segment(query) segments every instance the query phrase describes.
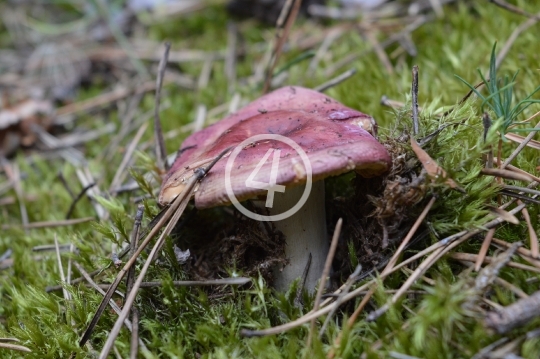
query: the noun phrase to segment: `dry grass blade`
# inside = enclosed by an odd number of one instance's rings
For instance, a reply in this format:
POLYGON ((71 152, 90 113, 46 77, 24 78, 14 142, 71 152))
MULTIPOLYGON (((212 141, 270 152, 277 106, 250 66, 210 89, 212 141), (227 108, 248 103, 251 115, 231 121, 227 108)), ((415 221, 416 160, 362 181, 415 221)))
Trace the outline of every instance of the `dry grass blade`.
MULTIPOLYGON (((147 259, 136 280, 131 291, 127 297, 122 310, 100 354, 99 358, 105 359, 112 348, 121 328, 123 321, 127 318, 137 294, 138 290, 151 263, 164 243, 166 238, 175 226, 186 207, 195 189, 195 186, 211 169, 230 149, 226 149, 218 156, 214 160, 207 168, 199 168, 194 171, 194 176, 190 178, 183 192, 174 200, 170 210, 167 212, 173 212, 171 218, 149 254, 147 259)), ((135 254, 139 253, 143 246, 142 243, 140 247, 135 254)), ((109 288, 109 293, 113 287, 109 288)))
MULTIPOLYGON (((343 222, 342 218, 339 218, 336 225, 332 239, 330 247, 326 260, 324 268, 319 284, 315 299, 314 305, 312 311, 317 311, 319 308, 322 294, 326 286, 327 278, 329 276, 331 267, 335 254, 343 222)), ((315 327, 315 320, 312 320, 306 346, 308 348, 310 348, 315 327)))
MULTIPOLYGON (((62 283, 66 284, 66 280, 65 275, 63 269, 62 263, 59 246, 56 234, 55 233, 54 239, 58 268, 61 280, 62 283)), ((66 302, 70 302, 71 298, 70 294, 64 286, 62 290, 63 291, 63 295, 66 302)))
POLYGON ((55 221, 37 222, 31 222, 25 226, 11 225, 2 225, 0 228, 3 230, 5 230, 17 228, 32 229, 51 228, 65 226, 70 226, 83 223, 90 222, 96 219, 93 217, 86 217, 82 218, 74 219, 55 221))
MULTIPOLYGON (((137 210, 133 227, 130 240, 130 258, 133 257, 136 250, 138 246, 138 241, 140 233, 140 228, 144 211, 144 205, 138 205, 137 210)), ((128 271, 127 275, 126 284, 126 294, 130 293, 132 288, 135 275, 135 268, 133 265, 128 271)))
POLYGON ((528 182, 532 182, 534 179, 524 174, 519 173, 512 171, 502 169, 490 168, 483 168, 480 173, 486 175, 498 177, 506 179, 524 181, 528 182))
MULTIPOLYGON (((525 145, 531 148, 538 150, 540 150, 540 141, 529 139, 529 136, 525 137, 518 135, 514 133, 508 133, 504 135, 508 140, 509 140, 519 144, 518 148, 516 150, 516 155, 518 154, 517 150, 521 151, 522 149, 525 145)), ((530 135, 532 134, 534 136, 536 133, 536 131, 533 131, 530 135)), ((513 157, 514 153, 510 156, 513 157)), ((508 167, 508 165, 505 166, 508 167)))
POLYGON ((82 346, 87 342, 95 326, 106 307, 108 302, 112 297, 118 286, 127 272, 134 264, 141 253, 151 240, 163 226, 172 216, 174 212, 178 209, 182 195, 172 202, 171 206, 166 210, 158 222, 148 234, 137 250, 120 271, 112 284, 107 291, 105 296, 91 321, 81 339, 78 345, 82 346))
POLYGON ((270 62, 266 70, 265 83, 264 82, 263 94, 268 92, 270 88, 274 69, 280 56, 285 42, 298 14, 302 0, 288 0, 283 7, 276 25, 276 30, 275 43, 270 62))
MULTIPOLYGON (((518 225, 520 222, 517 217, 505 210, 501 208, 488 206, 493 213, 494 214, 505 220, 506 222, 518 225)), ((505 188, 510 187, 515 187, 513 186, 505 186, 505 188)), ((536 191, 533 192, 538 192, 540 195, 540 192, 536 191)), ((520 188, 522 187, 518 187, 516 188, 520 188)))
POLYGON ((485 237, 479 252, 478 255, 477 260, 476 260, 474 269, 475 271, 479 271, 486 257, 488 249, 495 234, 495 229, 490 229, 487 233, 485 237))
POLYGON ((514 5, 502 0, 488 0, 492 3, 504 9, 517 14, 520 15, 525 16, 529 18, 535 17, 535 15, 529 13, 514 5))
MULTIPOLYGON (((477 229, 479 230, 470 231, 458 238, 451 241, 447 239, 440 241, 440 247, 436 248, 419 266, 390 300, 390 301, 378 309, 368 315, 367 320, 374 321, 382 315, 394 304, 400 299, 420 276, 421 276, 440 258, 451 250, 475 235, 479 234, 483 230, 477 229)), ((485 224, 484 227, 488 229, 493 228, 501 223, 504 220, 501 218, 497 218, 485 224)), ((525 205, 521 204, 510 211, 511 214, 515 214, 523 209, 525 205)), ((476 261, 476 255, 471 255, 475 258, 471 261, 476 261)), ((536 271, 536 268, 531 267, 531 271, 536 271)))
POLYGON ((138 355, 138 345, 140 340, 139 335, 139 316, 138 309, 134 307, 133 309, 132 307, 132 334, 130 346, 130 359, 137 359, 138 355))
MULTIPOLYGON (((294 328, 308 322, 320 316, 330 312, 334 309, 336 302, 332 305, 329 305, 318 310, 310 312, 292 322, 271 328, 256 331, 244 329, 241 331, 241 335, 248 337, 269 335, 281 333, 294 328)), ((411 263, 426 254, 450 243, 467 234, 466 230, 442 240, 442 241, 436 243, 427 249, 417 254, 391 269, 389 269, 387 273, 381 273, 380 278, 383 279, 400 269, 401 267, 411 263)), ((371 288, 375 281, 376 280, 371 280, 343 297, 341 303, 344 303, 358 296, 367 289, 371 288)), ((497 224, 500 222, 494 220, 487 224, 487 226, 497 224)), ((476 230, 471 236, 480 232, 480 230, 476 230)), ((370 297, 369 292, 364 299, 370 297)), ((362 303, 358 306, 362 308, 362 303)), ((414 225, 410 232, 412 231, 415 226, 414 225)), ((364 306, 368 300, 366 300, 364 306)), ((411 236, 415 233, 413 232, 411 236)))
POLYGON ((125 87, 121 87, 114 90, 82 101, 69 104, 57 109, 56 113, 59 118, 54 123, 59 125, 62 124, 67 120, 62 120, 61 118, 81 112, 87 112, 105 106, 122 99, 132 94, 139 94, 154 90, 156 85, 154 81, 148 81, 139 86, 125 87))
POLYGON ((336 300, 332 310, 328 315, 321 329, 319 334, 319 338, 321 338, 329 324, 333 316, 343 302, 344 296, 348 294, 352 286, 355 282, 362 269, 362 265, 358 265, 353 273, 349 277, 343 287, 342 291, 338 296, 336 300))
POLYGON ((11 164, 8 160, 3 157, 0 157, 0 161, 9 180, 13 185, 19 204, 20 211, 23 227, 27 232, 26 226, 28 226, 29 220, 27 211, 24 199, 24 195, 23 190, 21 184, 21 179, 18 164, 11 164))
POLYGON ((73 200, 71 203, 67 213, 66 214, 66 220, 70 219, 77 204, 84 196, 89 189, 96 185, 96 183, 90 183, 85 186, 73 200))
MULTIPOLYGON (((82 266, 77 262, 73 262, 75 266, 80 273, 93 289, 100 293, 101 295, 105 296, 106 294, 100 286, 94 282, 90 276, 82 266)), ((121 312, 121 309, 111 298, 108 303, 118 316, 121 312)), ((126 319, 124 322, 124 324, 129 331, 133 332, 133 323, 126 319)), ((147 349, 143 341, 139 339, 139 345, 146 350, 147 349)))
MULTIPOLYGON (((476 262, 477 258, 477 255, 469 253, 453 252, 455 253, 449 253, 446 255, 450 258, 462 261, 472 262, 476 262)), ((540 273, 540 268, 538 268, 519 263, 515 262, 510 262, 507 264, 509 268, 510 267, 528 271, 532 273, 540 273)), ((487 263, 492 263, 495 258, 487 256, 484 260, 487 263)))
POLYGON ((320 92, 324 92, 329 89, 343 82, 351 77, 355 74, 356 74, 357 70, 353 68, 322 84, 313 89, 320 92))
MULTIPOLYGON (((529 213, 526 207, 524 207, 521 212, 526 222, 528 229, 529 233, 530 245, 531 254, 535 259, 539 257, 539 249, 538 238, 534 227, 533 227, 529 213)), ((522 204, 522 202, 518 200, 518 204, 522 204)))
POLYGON ((498 68, 508 53, 509 53, 510 49, 519 36, 525 31, 537 23, 540 19, 540 13, 538 13, 521 24, 517 27, 515 29, 505 43, 497 56, 496 61, 496 67, 498 68))
POLYGON ((155 147, 157 163, 159 170, 167 169, 167 164, 166 160, 167 156, 165 146, 159 113, 159 108, 164 75, 168 59, 171 44, 167 42, 165 45, 165 50, 159 64, 158 69, 158 74, 156 82, 156 89, 154 111, 154 121, 155 143, 155 147))
POLYGON ((123 158, 112 180, 109 188, 109 192, 113 192, 120 184, 122 180, 124 175, 126 174, 125 170, 131 160, 133 154, 138 144, 145 132, 148 126, 148 121, 141 126, 132 140, 126 150, 123 158))
POLYGON ((8 343, 6 343, 0 340, 0 348, 5 349, 18 351, 30 353, 33 352, 28 348, 24 346, 8 343))

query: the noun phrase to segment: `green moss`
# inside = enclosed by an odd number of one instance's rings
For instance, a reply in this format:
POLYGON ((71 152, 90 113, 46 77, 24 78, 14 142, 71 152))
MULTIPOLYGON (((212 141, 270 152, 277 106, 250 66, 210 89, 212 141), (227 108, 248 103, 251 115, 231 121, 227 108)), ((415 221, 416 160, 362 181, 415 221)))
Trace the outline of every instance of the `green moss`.
MULTIPOLYGON (((262 338, 243 338, 238 334, 242 328, 259 329, 281 324, 305 314, 313 304, 313 297, 305 294, 303 309, 293 306, 297 283, 285 294, 274 293, 261 278, 254 278, 251 287, 215 291, 173 286, 172 281, 187 278, 184 269, 175 262, 170 242, 158 264, 151 267, 146 279, 163 281, 162 287, 141 290, 136 302, 141 318, 141 337, 151 352, 145 357, 190 358, 291 358, 304 355, 322 359, 332 347, 338 358, 355 358, 366 352, 368 358, 387 357, 390 351, 426 358, 467 358, 500 337, 485 332, 479 315, 464 310, 462 304, 468 300, 467 279, 461 277, 462 266, 444 257, 425 274, 436 282, 432 287, 421 281, 413 288, 427 293, 407 296, 376 322, 368 323, 362 315, 350 330, 343 325, 354 308, 350 302, 337 312, 321 340, 315 337, 311 352, 305 348, 309 324, 279 335, 262 338), (342 340, 336 349, 332 346, 339 334, 342 340)), ((496 205, 498 188, 491 177, 479 176, 483 155, 497 145, 498 137, 493 129, 484 143, 480 103, 472 98, 449 115, 441 118, 440 114, 460 100, 469 89, 453 76, 458 75, 473 84, 479 81, 476 69, 487 70, 492 43, 504 42, 523 18, 487 4, 461 2, 445 9, 445 16, 423 25, 411 35, 420 53, 414 59, 405 53, 391 59, 395 73, 388 74, 359 32, 348 31, 335 41, 314 72, 308 72, 310 59, 300 59, 311 50, 293 48, 283 54, 275 69, 289 73, 285 84, 316 86, 328 80, 328 68, 351 53, 365 54, 330 76, 352 68, 358 70, 355 76, 328 91, 328 95, 374 116, 380 123, 382 138, 396 137, 411 127, 408 105, 403 111, 393 111, 380 105, 382 95, 410 104, 411 65, 419 64, 420 72, 421 137, 429 135, 441 126, 447 126, 424 148, 466 192, 451 190, 441 181, 435 181, 428 190, 439 197, 428 219, 432 242, 460 230, 480 227, 488 214, 487 205, 496 205)), ((54 243, 55 236, 62 244, 73 242, 79 250, 76 255, 62 254, 64 270, 70 257, 80 262, 88 271, 106 267, 94 280, 109 283, 118 271, 109 261, 112 243, 125 244, 128 240, 136 207, 127 193, 112 199, 105 197, 98 200, 112 213, 109 221, 25 232, 19 228, 2 231, 0 238, 0 253, 13 249, 14 265, 0 272, 0 337, 16 337, 34 352, 24 355, 29 358, 90 357, 102 347, 116 318, 108 309, 99 321, 91 341, 92 347, 79 348, 77 342, 101 300, 101 295, 81 284, 65 286, 73 298, 67 303, 61 292, 45 293, 45 287, 60 283, 57 260, 53 252, 33 253, 31 247, 54 243)), ((25 202, 31 222, 64 219, 72 199, 56 177, 61 171, 75 193, 81 190, 73 167, 62 160, 48 160, 38 154, 28 155, 21 153, 14 159, 25 176, 21 184, 29 200, 25 202)), ((222 5, 215 5, 179 20, 173 18, 148 26, 148 36, 156 41, 171 40, 175 51, 183 49, 225 51, 227 46, 227 17, 222 5)), ((189 91, 173 84, 165 88, 162 101, 172 104, 161 112, 164 130, 169 131, 194 120, 199 103, 210 109, 231 100, 223 60, 215 60, 210 85, 202 90, 189 91)), ((243 81, 261 60, 268 43, 274 36, 272 28, 248 21, 237 26, 248 50, 237 64, 238 81, 236 88, 245 102, 257 98, 262 84, 243 81)), ((523 98, 538 86, 537 66, 539 57, 534 47, 536 27, 518 37, 499 69, 501 75, 521 70, 515 89, 515 99, 523 98)), ((119 151, 108 161, 103 160, 103 150, 115 134, 110 134, 85 145, 85 155, 101 189, 108 188, 131 137, 123 138, 119 151)), ((157 186, 142 178, 141 174, 155 169, 152 152, 137 154, 132 172, 147 195, 155 192, 157 186)), ((500 276, 530 294, 536 290, 537 275, 513 268, 505 268, 500 276)), ((407 276, 397 272, 381 284, 366 312, 387 302, 390 296, 385 290, 399 288, 407 276)), ((75 125, 95 130, 110 121, 119 127, 122 121, 114 108, 109 117, 96 115, 80 117, 75 125)), ((527 226, 504 224, 497 229, 496 237, 512 242, 527 238, 527 226)), ((513 163, 524 170, 533 171, 538 164, 538 151, 526 148, 513 163)), ((19 205, 13 204, 0 207, 1 224, 20 224, 19 205)), ((295 30, 324 39, 326 29, 307 20, 299 20, 295 30)), ((536 359, 540 354, 540 342, 535 338, 522 341, 520 356, 536 359)), ((518 299, 507 290, 495 286, 488 298, 502 305, 508 305, 518 299)), ((328 184, 329 193, 349 193, 350 177, 344 176, 328 184)), ((74 210, 75 217, 95 216, 90 200, 82 199, 74 210)), ((196 80, 203 64, 197 62, 177 65, 180 71, 196 80)), ((130 335, 124 328, 115 344, 125 358, 129 350, 130 335)), ((482 238, 477 237, 459 247, 458 251, 477 253, 482 238)), ((79 93, 79 99, 89 98, 104 91, 99 82, 79 93)), ((159 211, 154 200, 145 200, 145 224, 159 211)), ((169 153, 176 151, 188 132, 166 142, 169 153)), ((147 94, 141 102, 141 112, 153 109, 153 94, 147 94)), ((510 334, 514 339, 538 325, 537 321, 510 334)), ((529 206, 533 225, 538 226, 539 206, 529 206)), ((350 241, 349 256, 354 268, 358 247, 350 241)), ((507 157, 516 146, 505 142, 502 156, 507 157)), ((19 357, 19 353, 1 350, 0 358, 19 357)), ((518 5, 533 13, 532 5, 525 1, 517 1, 518 5)), ((153 135, 149 129, 141 141, 150 141, 153 135)), ((533 106, 519 120, 539 109, 533 106)))

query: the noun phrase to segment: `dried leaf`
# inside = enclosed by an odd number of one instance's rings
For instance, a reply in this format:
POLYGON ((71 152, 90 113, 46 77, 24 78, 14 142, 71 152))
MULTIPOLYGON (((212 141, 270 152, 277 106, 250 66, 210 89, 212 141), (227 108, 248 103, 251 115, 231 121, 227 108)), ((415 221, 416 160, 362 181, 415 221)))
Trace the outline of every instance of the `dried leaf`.
POLYGON ((411 145, 413 150, 422 164, 428 175, 434 178, 438 178, 440 177, 445 178, 445 182, 450 188, 455 189, 461 192, 466 193, 463 189, 459 187, 455 181, 447 176, 447 174, 444 169, 437 164, 429 155, 429 154, 420 147, 414 138, 411 137, 411 145))
POLYGON ((491 212, 492 212, 507 222, 518 225, 520 223, 519 219, 509 212, 506 211, 497 207, 488 206, 491 212))

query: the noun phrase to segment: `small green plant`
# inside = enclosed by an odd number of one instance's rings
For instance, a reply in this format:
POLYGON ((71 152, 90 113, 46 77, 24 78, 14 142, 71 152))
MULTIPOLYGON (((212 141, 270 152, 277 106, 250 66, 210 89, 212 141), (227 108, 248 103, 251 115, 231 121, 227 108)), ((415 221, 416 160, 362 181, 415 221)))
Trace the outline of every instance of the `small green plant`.
POLYGON ((524 132, 537 131, 539 128, 511 128, 520 114, 524 112, 528 107, 535 103, 540 103, 540 100, 532 99, 532 96, 540 90, 540 86, 536 87, 528 96, 514 105, 514 88, 519 71, 516 71, 510 80, 509 75, 502 78, 497 78, 497 68, 495 52, 496 46, 496 42, 492 49, 490 61, 489 76, 487 80, 479 69, 477 70, 481 78, 486 87, 489 95, 485 97, 476 87, 457 75, 454 75, 472 90, 482 101, 481 108, 483 113, 486 105, 495 113, 497 120, 501 120, 500 132, 502 141, 507 141, 504 135, 509 132, 524 132))

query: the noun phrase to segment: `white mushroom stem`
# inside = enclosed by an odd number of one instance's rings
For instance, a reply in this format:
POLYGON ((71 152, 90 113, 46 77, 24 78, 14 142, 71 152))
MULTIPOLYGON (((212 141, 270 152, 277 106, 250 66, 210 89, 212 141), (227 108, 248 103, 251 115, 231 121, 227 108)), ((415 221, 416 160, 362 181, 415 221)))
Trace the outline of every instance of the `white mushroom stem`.
MULTIPOLYGON (((325 196, 324 181, 321 180, 313 183, 308 199, 298 212, 283 220, 274 222, 275 227, 284 234, 286 239, 285 255, 289 262, 286 266, 274 269, 275 279, 274 284, 277 290, 285 291, 295 279, 302 277, 305 268, 308 262, 310 252, 312 259, 305 285, 308 291, 313 292, 318 281, 323 271, 329 246, 327 237, 325 207, 325 196)), ((269 208, 270 214, 275 215, 286 212, 299 202, 306 186, 286 188, 285 193, 275 193, 273 207, 269 208)))

